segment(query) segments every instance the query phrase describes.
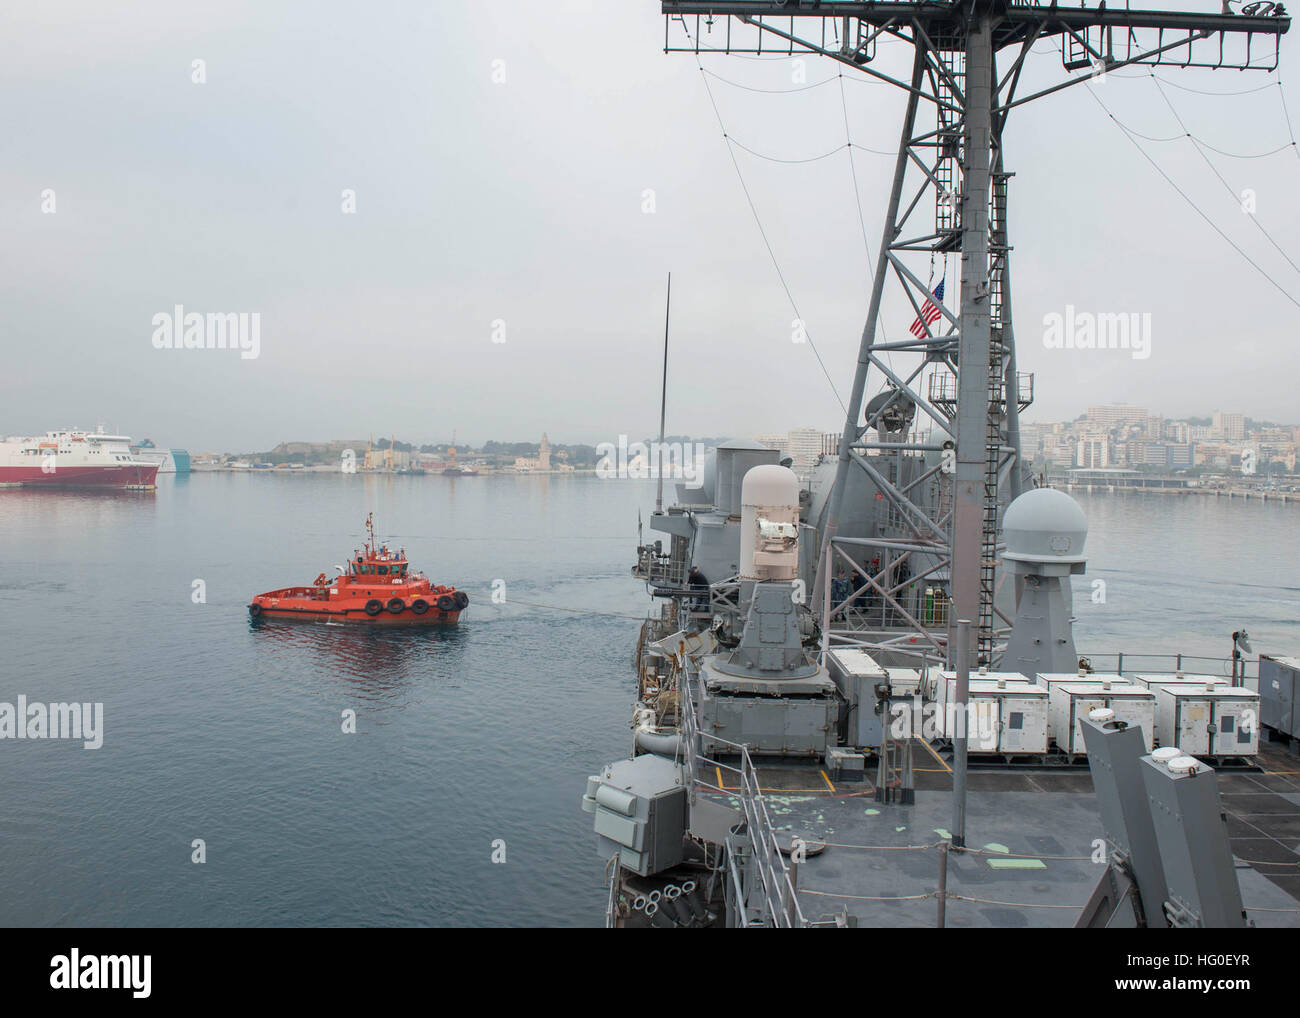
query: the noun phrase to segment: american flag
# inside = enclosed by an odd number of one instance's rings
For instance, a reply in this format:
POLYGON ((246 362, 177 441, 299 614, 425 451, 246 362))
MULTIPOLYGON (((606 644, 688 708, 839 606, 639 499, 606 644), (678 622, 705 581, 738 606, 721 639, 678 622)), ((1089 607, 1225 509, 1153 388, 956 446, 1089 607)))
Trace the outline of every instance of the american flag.
POLYGON ((926 302, 920 314, 915 320, 910 328, 910 333, 919 338, 924 338, 926 334, 926 326, 932 325, 940 316, 941 312, 936 302, 941 302, 943 297, 945 280, 942 278, 933 292, 933 299, 926 302))

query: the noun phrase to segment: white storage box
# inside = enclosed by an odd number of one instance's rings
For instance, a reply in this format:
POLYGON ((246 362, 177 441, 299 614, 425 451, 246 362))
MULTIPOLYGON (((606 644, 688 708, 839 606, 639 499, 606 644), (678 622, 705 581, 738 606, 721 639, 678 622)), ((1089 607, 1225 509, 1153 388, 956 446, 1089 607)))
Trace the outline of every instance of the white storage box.
POLYGON ((1036 678, 1037 683, 1047 688, 1050 692, 1051 688, 1062 683, 1100 683, 1114 685, 1132 685, 1127 678, 1117 673, 1103 673, 1097 672, 1080 675, 1076 672, 1064 673, 1037 673, 1036 678))
MULTIPOLYGON (((968 752, 992 754, 1043 754, 1048 750, 1047 726, 1048 698, 1046 690, 1017 673, 1004 673, 996 677, 971 675, 967 715, 968 752)), ((946 672, 939 683, 944 698, 936 703, 936 721, 939 732, 947 738, 955 738, 960 721, 956 709, 956 675, 946 672)))
POLYGON ((1260 701, 1258 692, 1240 687, 1186 683, 1165 683, 1155 690, 1157 706, 1157 723, 1161 745, 1172 746, 1191 756, 1255 756, 1258 752, 1258 729, 1260 721, 1260 701))
POLYGON ((1105 707, 1114 711, 1114 719, 1142 729, 1147 752, 1154 748, 1156 701, 1152 693, 1146 689, 1126 683, 1092 682, 1054 683, 1049 694, 1049 735, 1062 752, 1073 755, 1086 753, 1081 722, 1094 708, 1105 707))
MULTIPOLYGON (((1174 673, 1141 673, 1131 676, 1133 683, 1149 689, 1154 695, 1163 687, 1171 685, 1189 686, 1200 689, 1231 688, 1230 680, 1223 676, 1185 672, 1174 673)), ((1155 725, 1155 736, 1157 745, 1173 745, 1167 741, 1163 732, 1159 706, 1157 702, 1157 711, 1155 725)))

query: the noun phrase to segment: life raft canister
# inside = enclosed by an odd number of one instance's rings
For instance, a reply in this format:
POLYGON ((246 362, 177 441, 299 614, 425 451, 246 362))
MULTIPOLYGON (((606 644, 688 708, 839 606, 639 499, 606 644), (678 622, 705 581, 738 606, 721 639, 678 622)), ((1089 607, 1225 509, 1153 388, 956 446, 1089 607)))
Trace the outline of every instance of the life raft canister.
POLYGON ((383 603, 377 599, 370 599, 363 608, 367 615, 373 616, 378 615, 383 609, 383 603))
POLYGON ((388 600, 387 607, 392 614, 399 614, 404 610, 406 606, 402 599, 397 597, 388 600))
POLYGON ((418 615, 421 615, 427 612, 429 608, 428 602, 421 598, 417 598, 412 602, 411 607, 412 612, 418 615))
POLYGON ((439 597, 437 601, 437 606, 441 612, 448 613, 455 611, 457 606, 455 598, 451 595, 445 594, 439 597))

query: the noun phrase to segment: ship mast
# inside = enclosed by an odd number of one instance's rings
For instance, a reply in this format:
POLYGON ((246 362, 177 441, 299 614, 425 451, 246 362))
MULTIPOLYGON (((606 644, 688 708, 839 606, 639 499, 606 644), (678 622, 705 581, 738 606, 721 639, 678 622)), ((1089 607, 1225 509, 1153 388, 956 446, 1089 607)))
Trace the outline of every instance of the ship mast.
POLYGON ((667 290, 665 316, 665 331, 663 361, 663 374, 661 386, 661 407, 659 437, 656 503, 655 513, 662 513, 663 495, 663 450, 665 438, 666 396, 668 361, 669 328, 671 299, 671 271, 667 278, 667 290))
MULTIPOLYGON (((993 661, 1000 614, 994 603, 995 572, 999 556, 999 492, 1017 496, 1021 471, 1019 413, 1032 400, 1032 377, 1018 373, 1012 324, 1007 172, 1003 159, 1003 132, 1012 109, 1129 64, 1272 71, 1278 66, 1280 38, 1291 25, 1280 4, 1252 4, 1242 13, 1141 10, 1099 5, 1067 8, 1006 0, 875 0, 871 2, 748 0, 734 2, 662 0, 666 51, 705 54, 819 55, 904 91, 907 97, 892 184, 820 548, 813 603, 824 604, 823 587, 839 564, 854 571, 911 630, 913 643, 955 668, 958 620, 973 623, 969 665, 993 661), (866 538, 838 538, 848 477, 861 469, 889 502, 895 532, 866 538), (952 594, 946 637, 905 610, 901 585, 927 578, 942 579, 946 569, 952 594), (1058 41, 1065 79, 1030 95, 1015 94, 1033 47, 1040 40, 1058 41), (885 285, 903 294, 922 322, 921 334, 886 342, 878 328, 885 285), (928 485, 889 476, 885 452, 937 456, 939 465, 927 472, 951 498, 928 499, 928 485), (960 257, 960 285, 956 301, 937 300, 915 269, 919 260, 960 257), (928 437, 915 428, 887 443, 866 439, 888 411, 909 403, 928 418, 928 437), (867 575, 848 554, 865 546, 888 562, 925 562, 906 581, 867 575), (902 41, 913 48, 910 78, 902 81, 872 66, 879 40, 902 41), (877 372, 893 394, 863 414, 869 376, 877 372), (895 371, 890 362, 892 353, 913 354, 920 366, 895 371), (921 311, 932 300, 940 313, 932 328, 921 311)), ((899 650, 907 637, 856 632, 821 621, 835 644, 899 650)))

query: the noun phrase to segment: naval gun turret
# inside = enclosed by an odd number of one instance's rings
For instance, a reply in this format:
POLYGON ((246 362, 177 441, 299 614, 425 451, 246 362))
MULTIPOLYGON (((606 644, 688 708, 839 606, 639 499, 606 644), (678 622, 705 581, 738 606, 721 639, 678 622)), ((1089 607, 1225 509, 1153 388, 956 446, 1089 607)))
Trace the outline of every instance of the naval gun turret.
POLYGON ((744 618, 743 629, 733 647, 701 659, 694 696, 704 755, 726 754, 731 751, 726 743, 746 743, 753 754, 820 757, 834 741, 839 705, 833 681, 814 657, 816 641, 799 571, 799 481, 787 467, 769 464, 752 467, 744 476, 741 497, 740 615, 744 618))
POLYGON ((1086 517, 1078 503, 1065 492, 1049 488, 1039 488, 1026 492, 1011 502, 1004 515, 1003 530, 1007 547, 1002 557, 1017 580, 1017 610, 1011 636, 1003 656, 1001 669, 1028 675, 1073 672, 1079 666, 1072 634, 1070 576, 1085 572, 1086 517))

